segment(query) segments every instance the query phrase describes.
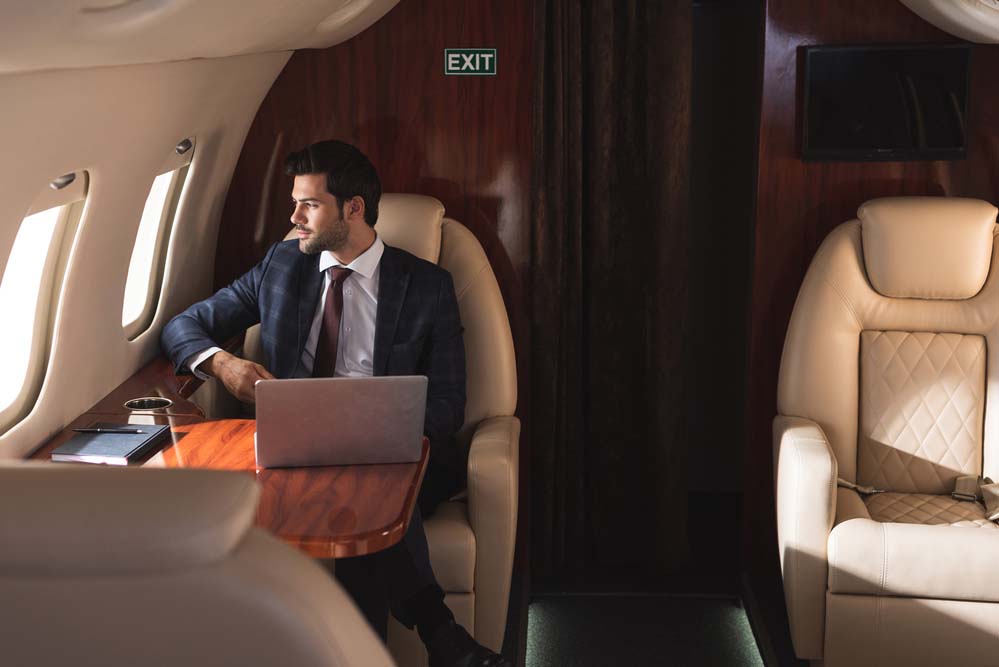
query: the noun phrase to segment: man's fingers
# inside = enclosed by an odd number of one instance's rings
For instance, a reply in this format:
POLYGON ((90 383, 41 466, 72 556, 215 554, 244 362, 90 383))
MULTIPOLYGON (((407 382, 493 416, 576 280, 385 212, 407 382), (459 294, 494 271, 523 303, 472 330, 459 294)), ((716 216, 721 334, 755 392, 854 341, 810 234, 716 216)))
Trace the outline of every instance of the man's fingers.
POLYGON ((254 373, 247 373, 241 386, 240 396, 240 400, 247 403, 255 403, 255 383, 257 380, 254 373))
POLYGON ((251 383, 249 390, 249 398, 243 400, 249 403, 255 403, 255 397, 256 383, 262 380, 274 379, 274 376, 265 368, 259 364, 251 363, 249 377, 250 375, 251 383))
POLYGON ((259 364, 255 364, 254 369, 257 373, 261 379, 276 379, 266 368, 259 364))
POLYGON ((227 372, 220 378, 230 392, 238 399, 247 403, 255 403, 255 382, 264 379, 274 379, 273 375, 260 364, 235 357, 227 360, 227 372))

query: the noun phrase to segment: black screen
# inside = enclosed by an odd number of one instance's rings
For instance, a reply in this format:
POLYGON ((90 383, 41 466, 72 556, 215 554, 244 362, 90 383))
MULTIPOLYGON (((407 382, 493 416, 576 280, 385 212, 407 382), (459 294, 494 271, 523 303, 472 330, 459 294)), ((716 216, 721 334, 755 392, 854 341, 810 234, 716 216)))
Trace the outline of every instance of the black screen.
POLYGON ((805 49, 805 83, 803 145, 803 158, 807 160, 898 160, 960 158, 966 155, 965 123, 970 47, 962 45, 920 47, 810 47, 805 49))

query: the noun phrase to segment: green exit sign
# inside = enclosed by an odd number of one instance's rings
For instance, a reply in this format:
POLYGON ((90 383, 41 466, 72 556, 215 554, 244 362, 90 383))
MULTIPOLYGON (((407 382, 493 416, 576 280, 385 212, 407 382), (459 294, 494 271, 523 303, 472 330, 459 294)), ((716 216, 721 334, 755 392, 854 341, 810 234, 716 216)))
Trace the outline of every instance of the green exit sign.
POLYGON ((455 48, 445 49, 445 75, 483 76, 496 76, 497 51, 495 48, 469 48, 465 49, 455 48))

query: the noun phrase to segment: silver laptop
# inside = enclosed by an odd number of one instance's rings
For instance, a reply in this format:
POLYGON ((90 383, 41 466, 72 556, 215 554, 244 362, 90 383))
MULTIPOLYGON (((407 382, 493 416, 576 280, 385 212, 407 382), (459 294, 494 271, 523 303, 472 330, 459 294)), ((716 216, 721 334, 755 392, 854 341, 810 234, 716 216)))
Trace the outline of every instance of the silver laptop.
POLYGON ((319 378, 262 380, 255 385, 256 419, 255 451, 258 468, 412 462, 420 460, 421 454, 428 379, 424 376, 389 376, 356 378, 319 378))

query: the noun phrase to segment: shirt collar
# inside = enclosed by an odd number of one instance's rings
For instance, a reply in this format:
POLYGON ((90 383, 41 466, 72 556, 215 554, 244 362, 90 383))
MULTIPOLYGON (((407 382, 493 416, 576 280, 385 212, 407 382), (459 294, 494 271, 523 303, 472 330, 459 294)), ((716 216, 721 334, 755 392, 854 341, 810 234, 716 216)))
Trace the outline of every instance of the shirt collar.
MULTIPOLYGON (((366 278, 370 278, 375 274, 383 254, 385 245, 377 234, 375 240, 369 248, 362 253, 344 268, 350 269, 366 278)), ((320 272, 324 272, 333 267, 344 266, 328 251, 323 251, 320 256, 319 265, 320 272)))

